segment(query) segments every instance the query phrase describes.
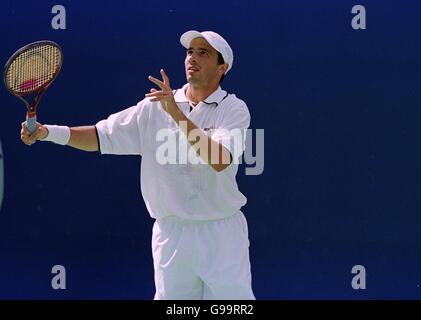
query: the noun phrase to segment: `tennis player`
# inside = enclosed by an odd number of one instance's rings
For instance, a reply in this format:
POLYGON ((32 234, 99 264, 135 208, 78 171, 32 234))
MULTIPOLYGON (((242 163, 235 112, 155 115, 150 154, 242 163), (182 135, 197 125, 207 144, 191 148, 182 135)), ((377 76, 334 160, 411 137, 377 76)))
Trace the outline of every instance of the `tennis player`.
MULTIPOLYGON (((243 151, 234 152, 232 132, 236 129, 247 129, 250 123, 250 115, 245 102, 221 89, 220 83, 233 64, 233 52, 226 40, 214 31, 187 31, 180 37, 181 44, 186 48, 185 69, 187 84, 177 90, 172 90, 168 75, 161 69, 161 80, 150 76, 149 80, 156 85, 137 105, 112 115, 93 126, 73 127, 37 124, 36 132, 29 136, 26 126, 22 122, 21 139, 29 146, 38 140, 49 141, 87 151, 99 151, 103 154, 132 154, 141 155, 141 188, 143 197, 151 217, 155 219, 152 240, 156 290, 155 299, 254 299, 251 283, 248 230, 246 219, 240 210, 246 203, 246 197, 239 191, 236 181, 238 159, 243 151), (200 162, 192 161, 162 164, 157 152, 163 143, 159 137, 163 130, 173 133, 180 143, 183 138, 200 162)), ((178 153, 177 159, 182 158, 178 153)))

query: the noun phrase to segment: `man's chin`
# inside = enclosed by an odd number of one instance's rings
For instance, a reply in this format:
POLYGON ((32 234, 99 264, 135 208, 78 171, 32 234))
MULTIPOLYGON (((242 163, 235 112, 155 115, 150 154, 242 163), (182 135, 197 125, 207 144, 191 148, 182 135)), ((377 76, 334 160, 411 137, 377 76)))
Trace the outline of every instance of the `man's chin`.
POLYGON ((193 84, 198 84, 198 82, 199 82, 197 78, 191 75, 187 75, 187 79, 188 83, 193 84))

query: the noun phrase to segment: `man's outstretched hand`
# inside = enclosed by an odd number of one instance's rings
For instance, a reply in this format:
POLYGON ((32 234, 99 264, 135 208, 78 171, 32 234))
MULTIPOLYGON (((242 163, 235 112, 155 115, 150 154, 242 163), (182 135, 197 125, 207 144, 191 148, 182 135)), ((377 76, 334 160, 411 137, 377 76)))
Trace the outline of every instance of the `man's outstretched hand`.
POLYGON ((175 101, 172 90, 170 86, 170 82, 168 77, 162 68, 160 71, 163 81, 161 81, 151 76, 148 77, 149 80, 158 86, 162 90, 159 90, 152 88, 149 93, 145 94, 145 97, 151 98, 152 102, 156 101, 160 101, 162 106, 167 113, 171 114, 179 109, 175 101))
POLYGON ((20 135, 22 142, 29 146, 33 144, 38 140, 40 140, 45 139, 48 135, 48 129, 43 126, 39 123, 37 121, 36 126, 36 130, 31 134, 30 134, 28 129, 26 126, 26 122, 22 122, 20 135))

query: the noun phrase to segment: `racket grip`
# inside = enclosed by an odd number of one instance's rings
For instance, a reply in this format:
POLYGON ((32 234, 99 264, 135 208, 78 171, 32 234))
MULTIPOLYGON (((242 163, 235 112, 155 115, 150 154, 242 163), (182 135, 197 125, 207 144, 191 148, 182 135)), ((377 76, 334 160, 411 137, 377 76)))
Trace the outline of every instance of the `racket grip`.
POLYGON ((27 111, 26 118, 26 125, 30 134, 34 133, 36 129, 36 123, 37 117, 36 119, 36 114, 31 114, 28 112, 27 111))

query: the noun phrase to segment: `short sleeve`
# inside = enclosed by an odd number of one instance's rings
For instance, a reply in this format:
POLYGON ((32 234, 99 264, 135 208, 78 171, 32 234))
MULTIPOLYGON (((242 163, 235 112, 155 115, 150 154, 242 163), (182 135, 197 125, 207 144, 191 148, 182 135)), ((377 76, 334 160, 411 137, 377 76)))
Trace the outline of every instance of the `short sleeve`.
POLYGON ((213 140, 223 144, 232 155, 233 159, 238 160, 243 154, 245 146, 246 131, 250 124, 250 114, 246 104, 241 100, 237 99, 236 103, 229 106, 224 114, 221 124, 213 131, 211 136, 213 140))
POLYGON ((147 128, 149 113, 147 100, 145 99, 140 102, 136 105, 117 113, 110 115, 107 119, 100 121, 96 124, 98 135, 100 150, 101 154, 137 155, 142 155, 144 147, 145 132, 147 128))

